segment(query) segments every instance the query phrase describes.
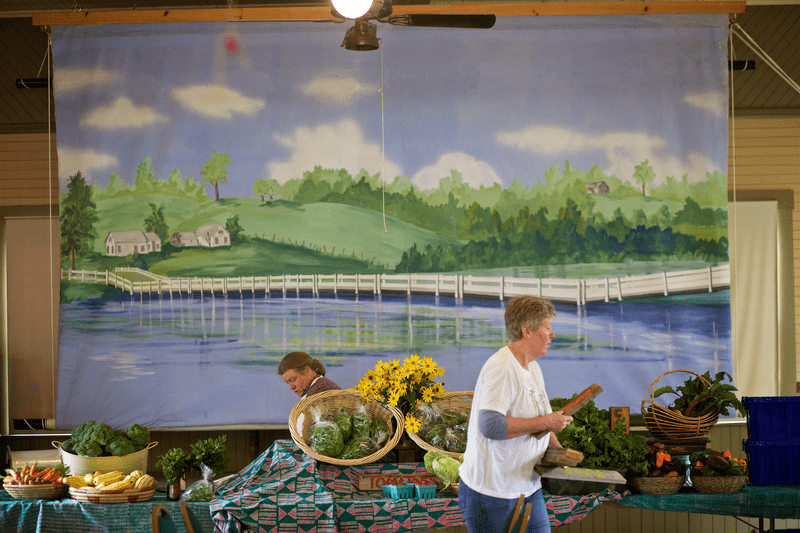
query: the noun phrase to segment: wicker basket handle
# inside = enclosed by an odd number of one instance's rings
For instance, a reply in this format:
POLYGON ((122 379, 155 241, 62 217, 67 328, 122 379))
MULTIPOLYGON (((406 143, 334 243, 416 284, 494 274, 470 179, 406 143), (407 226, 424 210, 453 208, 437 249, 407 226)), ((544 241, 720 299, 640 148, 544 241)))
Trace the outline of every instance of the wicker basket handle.
POLYGON ((703 376, 692 371, 688 370, 676 369, 678 370, 673 370, 662 373, 658 378, 652 382, 646 391, 644 399, 647 400, 649 394, 651 403, 655 403, 655 398, 654 394, 657 387, 656 386, 661 378, 662 378, 669 374, 680 372, 690 373, 704 381, 708 386, 712 385, 703 376))

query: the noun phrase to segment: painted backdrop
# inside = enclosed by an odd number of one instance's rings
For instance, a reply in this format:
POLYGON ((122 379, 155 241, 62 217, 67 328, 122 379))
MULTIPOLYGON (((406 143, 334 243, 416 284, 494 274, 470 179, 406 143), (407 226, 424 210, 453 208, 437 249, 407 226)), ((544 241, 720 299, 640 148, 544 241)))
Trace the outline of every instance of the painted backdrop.
MULTIPOLYGON (((118 25, 52 28, 61 205, 62 268, 78 275, 111 271, 131 282, 172 278, 225 278, 308 273, 375 274, 454 273, 513 278, 590 278, 663 273, 727 265, 726 16, 502 17, 492 30, 424 29, 379 24, 380 51, 352 52, 340 47, 346 26, 332 23, 238 23, 118 25)), ((286 352, 301 348, 324 361, 332 379, 349 388, 378 360, 431 355, 444 369, 447 390, 471 390, 482 362, 507 340, 502 325, 503 303, 449 297, 250 294, 127 294, 99 283, 64 281, 62 285, 56 422, 66 428, 92 418, 119 427, 135 422, 152 427, 285 423, 295 399, 274 371, 286 352)), ((597 381, 605 388, 598 405, 629 405, 635 413, 647 386, 672 368, 732 373, 728 292, 699 293, 635 301, 580 305, 560 303, 555 327, 560 339, 542 361, 550 396, 568 396, 597 381)))

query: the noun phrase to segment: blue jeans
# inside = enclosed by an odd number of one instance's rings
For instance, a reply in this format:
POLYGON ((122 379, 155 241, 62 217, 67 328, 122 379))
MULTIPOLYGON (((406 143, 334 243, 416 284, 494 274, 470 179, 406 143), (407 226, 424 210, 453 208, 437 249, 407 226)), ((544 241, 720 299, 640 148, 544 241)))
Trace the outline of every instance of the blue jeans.
MULTIPOLYGON (((497 498, 484 495, 471 489, 462 481, 459 487, 458 503, 463 515, 468 533, 501 533, 506 520, 511 514, 518 498, 509 499, 497 498)), ((524 499, 526 503, 532 503, 532 509, 526 533, 550 533, 550 523, 541 489, 524 499)))

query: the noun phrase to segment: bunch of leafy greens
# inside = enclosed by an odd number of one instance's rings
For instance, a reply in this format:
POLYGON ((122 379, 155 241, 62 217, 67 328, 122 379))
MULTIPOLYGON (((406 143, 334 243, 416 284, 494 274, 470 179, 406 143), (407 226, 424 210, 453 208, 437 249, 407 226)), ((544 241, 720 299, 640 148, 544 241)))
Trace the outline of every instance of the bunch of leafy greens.
POLYGON ((671 406, 685 416, 697 417, 716 410, 721 414, 727 416, 729 413, 728 408, 736 409, 744 417, 747 411, 734 393, 738 389, 731 384, 721 383, 725 377, 732 383, 732 377, 724 371, 718 372, 712 380, 710 372, 706 371, 703 375, 686 380, 683 385, 679 386, 674 389, 670 386, 664 386, 657 389, 652 393, 654 398, 670 392, 678 396, 671 406))
MULTIPOLYGON (((648 475, 648 464, 645 458, 648 450, 644 436, 627 434, 621 426, 611 429, 611 415, 609 411, 598 409, 593 401, 590 402, 573 414, 573 422, 556 435, 563 447, 579 451, 585 455, 580 467, 585 468, 619 470, 626 472, 630 475, 648 475)), ((553 398, 550 403, 553 410, 559 410, 578 395, 573 395, 571 399, 553 398)))

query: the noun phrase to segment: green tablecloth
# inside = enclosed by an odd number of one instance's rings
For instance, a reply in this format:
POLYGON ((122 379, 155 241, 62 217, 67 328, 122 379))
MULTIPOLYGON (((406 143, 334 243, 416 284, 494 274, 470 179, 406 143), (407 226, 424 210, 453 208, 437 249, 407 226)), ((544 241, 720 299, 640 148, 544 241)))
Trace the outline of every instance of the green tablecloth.
POLYGON ((731 494, 701 494, 694 492, 686 492, 673 495, 650 495, 646 494, 626 495, 616 502, 622 505, 644 509, 705 514, 785 519, 800 518, 800 486, 745 486, 741 491, 731 494))
MULTIPOLYGON (((152 512, 156 505, 164 505, 168 512, 160 516, 161 533, 175 532, 187 533, 178 501, 166 501, 164 494, 157 493, 152 500, 146 502, 102 504, 85 503, 69 498, 53 501, 13 499, 6 491, 0 491, 0 531, 5 532, 32 533, 100 533, 133 532, 140 533, 152 531, 152 512)), ((213 532, 214 526, 208 503, 187 502, 187 506, 195 533, 213 532)))

